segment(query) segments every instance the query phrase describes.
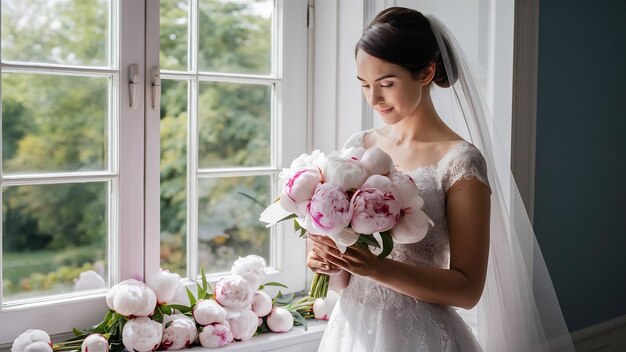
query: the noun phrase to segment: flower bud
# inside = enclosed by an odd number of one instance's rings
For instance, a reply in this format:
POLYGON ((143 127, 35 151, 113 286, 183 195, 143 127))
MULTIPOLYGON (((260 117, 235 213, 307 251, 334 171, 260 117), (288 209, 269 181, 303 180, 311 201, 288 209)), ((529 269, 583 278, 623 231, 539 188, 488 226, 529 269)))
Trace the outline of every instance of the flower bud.
POLYGON ((252 310, 259 318, 267 315, 271 312, 272 308, 272 299, 268 294, 263 291, 256 291, 252 303, 252 310))
POLYGON ((286 332, 290 331, 293 326, 293 317, 289 311, 283 308, 278 307, 273 309, 266 319, 268 327, 271 331, 276 332, 286 332))
POLYGON ((81 352, 108 352, 109 348, 108 340, 101 334, 93 333, 86 337, 81 346, 81 352))
POLYGON ((326 298, 318 298, 314 301, 313 306, 313 311, 315 319, 322 320, 328 320, 340 296, 333 290, 329 290, 327 294, 326 298))
POLYGON ((200 325, 207 325, 215 323, 223 323, 226 319, 227 314, 225 309, 221 306, 213 299, 204 299, 197 302, 193 310, 193 316, 196 322, 200 325))
POLYGON ((366 150, 361 159, 361 163, 364 169, 370 174, 386 175, 390 172, 396 170, 392 160, 390 156, 378 147, 373 147, 366 150))

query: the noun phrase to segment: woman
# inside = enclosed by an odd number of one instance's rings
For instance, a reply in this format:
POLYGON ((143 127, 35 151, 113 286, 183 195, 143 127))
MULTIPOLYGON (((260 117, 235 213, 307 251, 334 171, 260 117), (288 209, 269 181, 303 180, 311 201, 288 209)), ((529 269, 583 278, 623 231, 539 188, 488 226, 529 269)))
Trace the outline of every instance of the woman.
MULTIPOLYGON (((497 215, 496 229, 492 228, 492 239, 500 243, 510 229, 503 229, 501 199, 495 198, 496 209, 492 207, 491 186, 489 179, 493 179, 491 158, 486 162, 478 148, 464 140, 444 123, 436 111, 430 94, 432 85, 447 87, 454 85, 461 72, 469 69, 449 54, 452 39, 441 35, 436 22, 413 10, 402 8, 389 8, 378 14, 364 32, 356 47, 357 78, 370 105, 377 110, 385 123, 384 127, 359 133, 348 140, 344 147, 378 147, 390 155, 399 169, 409 174, 416 182, 420 195, 425 201, 424 210, 435 224, 421 242, 407 245, 397 244, 388 259, 380 260, 366 249, 350 248, 342 254, 328 237, 310 235, 313 245, 307 264, 314 272, 331 274, 331 287, 345 288, 340 301, 330 320, 320 346, 320 351, 476 351, 483 350, 471 331, 452 307, 471 309, 483 296, 486 277, 498 281, 499 277, 491 274, 503 254, 490 251, 490 216, 497 215)), ((519 324, 507 325, 505 331, 487 331, 495 324, 483 329, 480 343, 489 351, 533 351, 547 348, 540 318, 535 320, 536 310, 532 290, 516 281, 510 286, 521 291, 502 300, 501 292, 509 292, 496 282, 498 294, 489 289, 485 296, 502 305, 514 295, 514 306, 523 312, 526 306, 535 309, 535 315, 522 317, 519 324)), ((514 319, 499 307, 490 307, 487 318, 505 325, 503 320, 514 319)), ((484 141, 486 128, 479 118, 474 133, 482 146, 491 153, 491 144, 484 141)), ((526 275, 524 262, 510 264, 507 258, 506 269, 526 275)), ((498 196, 501 192, 500 182, 496 180, 498 196)), ((474 109, 475 116, 486 112, 474 109)))

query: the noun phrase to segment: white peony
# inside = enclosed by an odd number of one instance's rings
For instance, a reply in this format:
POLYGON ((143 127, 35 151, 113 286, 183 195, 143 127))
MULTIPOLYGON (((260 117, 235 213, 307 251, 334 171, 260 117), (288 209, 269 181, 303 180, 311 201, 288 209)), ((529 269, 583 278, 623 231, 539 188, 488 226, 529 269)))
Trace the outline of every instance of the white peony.
POLYGON ((197 302, 193 310, 193 316, 196 321, 199 325, 207 325, 215 323, 223 323, 226 319, 226 310, 221 306, 213 299, 205 299, 197 302))
POLYGON ((252 309, 255 314, 259 317, 263 317, 267 315, 271 312, 273 306, 271 297, 263 291, 256 291, 252 303, 252 309))
POLYGON ((52 346, 51 340, 49 336, 45 331, 37 329, 29 329, 24 332, 17 337, 14 341, 12 345, 11 352, 24 352, 30 345, 37 344, 33 347, 40 347, 44 346, 41 343, 47 344, 50 351, 52 350, 51 346, 52 346))
POLYGON ((234 309, 241 309, 246 308, 251 304, 255 290, 250 282, 249 282, 240 275, 230 275, 219 280, 216 284, 214 292, 214 296, 217 302, 224 307, 234 309))
POLYGON ((88 271, 81 272, 79 276, 76 280, 74 287, 76 291, 87 290, 91 290, 102 289, 106 287, 106 284, 103 278, 96 272, 92 270, 86 270, 88 271))
POLYGON ((171 350, 179 350, 191 346, 194 342, 196 340, 197 334, 196 324, 194 320, 182 314, 164 315, 163 324, 163 334, 161 342, 160 349, 171 350))
POLYGON ((180 275, 176 273, 171 273, 167 270, 160 269, 159 272, 152 274, 146 281, 147 286, 153 290, 157 298, 157 303, 170 303, 176 296, 178 289, 183 286, 180 275))
POLYGON ((293 317, 289 311, 283 308, 278 307, 273 309, 266 319, 268 327, 272 332, 286 332, 290 331, 293 326, 293 317))
POLYGON ((199 334, 199 339, 202 346, 206 348, 216 348, 224 346, 228 344, 233 341, 233 336, 228 323, 223 324, 218 324, 208 325, 202 328, 202 330, 199 334))
POLYGON ((239 257, 234 263, 231 268, 232 274, 241 276, 250 283, 255 290, 259 288, 262 283, 265 279, 265 274, 266 262, 264 258, 260 256, 256 255, 248 255, 244 257, 239 257))
POLYGON ((134 279, 129 279, 121 282, 111 288, 106 295, 106 301, 109 308, 124 316, 148 316, 153 313, 157 303, 156 295, 149 287, 142 282, 134 279))
POLYGON ((127 321, 122 332, 122 341, 126 349, 130 351, 145 352, 153 351, 157 349, 161 343, 163 331, 163 327, 161 323, 151 320, 146 317, 139 317, 127 321))

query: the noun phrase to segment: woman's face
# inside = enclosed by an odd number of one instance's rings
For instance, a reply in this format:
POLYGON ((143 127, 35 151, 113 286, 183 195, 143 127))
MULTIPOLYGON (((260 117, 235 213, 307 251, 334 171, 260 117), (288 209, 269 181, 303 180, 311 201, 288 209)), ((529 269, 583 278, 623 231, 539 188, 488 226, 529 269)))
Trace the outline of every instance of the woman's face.
POLYGON ((371 106, 378 112, 386 124, 394 124, 402 120, 416 110, 421 100, 423 84, 407 70, 401 66, 390 63, 370 55, 362 50, 358 50, 356 57, 356 62, 358 74, 358 78, 362 85, 363 93, 371 106))

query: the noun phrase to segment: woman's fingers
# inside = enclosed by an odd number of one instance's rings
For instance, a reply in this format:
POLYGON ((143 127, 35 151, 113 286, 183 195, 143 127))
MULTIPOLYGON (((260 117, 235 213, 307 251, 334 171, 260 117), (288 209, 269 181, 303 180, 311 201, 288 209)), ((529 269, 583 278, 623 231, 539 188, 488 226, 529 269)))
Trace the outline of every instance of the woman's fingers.
POLYGON ((307 265, 312 271, 317 273, 331 275, 339 273, 342 269, 324 260, 324 258, 322 257, 313 250, 310 253, 307 260, 307 265))

